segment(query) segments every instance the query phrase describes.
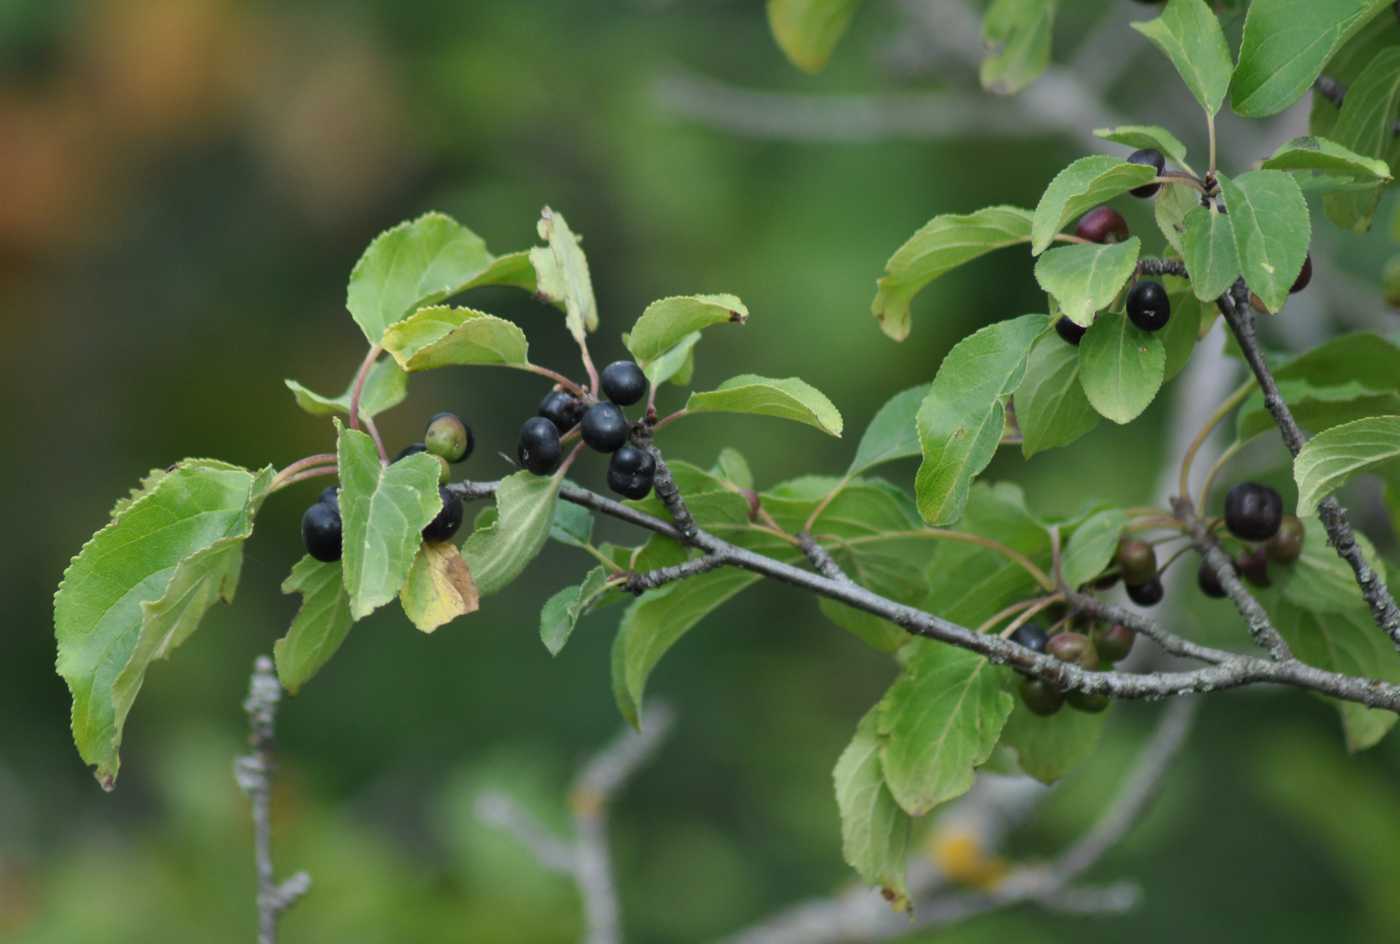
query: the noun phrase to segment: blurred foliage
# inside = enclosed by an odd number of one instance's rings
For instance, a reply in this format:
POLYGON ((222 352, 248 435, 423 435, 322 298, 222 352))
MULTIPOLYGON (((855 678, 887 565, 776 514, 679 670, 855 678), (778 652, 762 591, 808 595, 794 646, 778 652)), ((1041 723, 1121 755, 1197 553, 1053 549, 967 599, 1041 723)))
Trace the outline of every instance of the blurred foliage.
MULTIPOLYGON (((50 591, 71 554, 144 471, 190 454, 274 464, 331 445, 330 425, 294 410, 283 377, 340 390, 361 357, 359 333, 343 312, 345 276, 374 232, 433 207, 452 213, 500 248, 527 245, 540 205, 559 207, 586 238, 604 325, 595 350, 604 361, 622 353, 616 337, 651 299, 680 292, 736 292, 754 314, 744 331, 716 332, 697 363, 702 384, 747 370, 805 377, 832 397, 857 431, 891 393, 928 380, 951 343, 980 324, 1043 307, 1026 259, 1007 253, 948 277, 917 306, 918 332, 903 347, 887 341, 867 313, 874 281, 889 253, 932 214, 1029 201, 1072 153, 1052 140, 793 144, 736 139, 688 125, 656 110, 651 83, 679 64, 759 87, 882 87, 871 51, 891 24, 872 6, 821 79, 803 80, 780 57, 754 4, 731 0, 503 4, 194 0, 8 0, 0 9, 0 305, 11 352, 0 380, 13 434, 3 475, 10 539, 0 549, 8 632, 0 723, 0 938, 31 944, 249 940, 254 925, 251 845, 245 805, 229 770, 241 742, 247 668, 283 631, 297 604, 276 589, 300 551, 295 522, 319 485, 271 502, 250 548, 238 605, 218 612, 172 664, 153 666, 126 740, 125 782, 104 796, 70 747, 67 695, 53 668, 50 591)), ((572 767, 617 727, 606 668, 614 614, 587 618, 559 661, 536 640, 538 606, 581 566, 555 547, 518 584, 479 613, 426 639, 392 611, 358 625, 340 656, 282 712, 283 769, 275 802, 278 866, 309 869, 316 885, 285 922, 287 941, 570 941, 577 931, 576 892, 470 815, 475 791, 496 784, 556 823, 572 767)), ((612 825, 626 920, 636 942, 708 939, 796 899, 846 884, 829 773, 855 722, 888 681, 889 667, 785 587, 748 594, 690 635, 652 682, 681 712, 678 735, 620 803, 612 825)), ((1243 694, 1212 699, 1191 751, 1150 820, 1099 871, 1143 880, 1146 905, 1125 918, 1094 922, 1018 911, 937 936, 940 941, 1386 940, 1400 924, 1385 882, 1396 817, 1394 740, 1357 759, 1342 753, 1329 707, 1300 695, 1243 694)), ((989 475, 1020 480, 1042 503, 1073 511, 1089 497, 1147 498, 1163 461, 1162 403, 1128 431, 1101 427, 1078 449, 1028 463, 1004 451, 989 475)), ((488 477, 542 391, 535 379, 487 371, 424 377, 382 427, 392 445, 407 441, 433 411, 453 407, 472 419, 480 445, 470 473, 488 477)), ((762 484, 844 467, 850 446, 797 427, 717 416, 695 419, 671 451, 707 465, 725 443, 747 453, 762 484)), ((1103 750, 1016 839, 1016 855, 1048 855, 1100 810, 1155 709, 1129 705, 1111 721, 1103 750)), ((504 292, 482 296, 482 306, 530 324, 539 361, 571 364, 569 339, 530 302, 504 292)), ((1192 602, 1185 631, 1206 630, 1220 611, 1192 602)))

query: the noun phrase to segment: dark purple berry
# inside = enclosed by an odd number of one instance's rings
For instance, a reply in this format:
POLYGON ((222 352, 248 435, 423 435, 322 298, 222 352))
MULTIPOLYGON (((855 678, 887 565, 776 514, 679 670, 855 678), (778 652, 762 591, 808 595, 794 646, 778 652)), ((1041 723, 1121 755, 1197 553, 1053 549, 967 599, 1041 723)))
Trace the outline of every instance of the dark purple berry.
POLYGON ((537 414, 551 421, 557 428, 560 434, 566 433, 577 425, 583 414, 583 404, 575 397, 561 389, 549 392, 540 403, 537 414))
POLYGON ((1102 660, 1109 663, 1115 663, 1127 657, 1135 643, 1136 633, 1132 629, 1120 623, 1115 623, 1106 627, 1098 626, 1091 632, 1091 637, 1102 660))
POLYGON ((307 509, 302 517, 301 526, 303 540, 308 554, 320 562, 334 562, 340 560, 342 552, 342 519, 337 508, 325 502, 318 501, 307 509))
POLYGON ((450 540, 456 533, 463 522, 464 512, 462 501, 456 494, 440 487, 439 491, 443 506, 440 512, 422 531, 422 537, 427 541, 437 542, 450 540))
POLYGON ((655 465, 653 456, 646 450, 630 445, 623 445, 612 454, 609 464, 607 482, 610 489, 630 499, 638 500, 646 497, 650 492, 654 481, 655 465))
POLYGON ((1240 539, 1248 541, 1267 541, 1279 530, 1283 515, 1282 498, 1276 490, 1258 483, 1245 482, 1236 485, 1229 490, 1225 502, 1225 521, 1230 532, 1240 539))
POLYGON ((1123 242, 1129 238, 1130 230, 1126 221, 1119 212, 1109 206, 1099 206, 1089 211, 1080 218, 1076 226, 1075 235, 1090 242, 1103 244, 1123 242))
POLYGON ((1009 638, 1020 645, 1039 653, 1045 652, 1049 637, 1042 627, 1034 623, 1028 623, 1016 629, 1009 638))
POLYGON ((1272 584, 1268 571, 1268 564, 1269 560, 1264 548, 1257 548, 1243 554, 1234 561, 1234 566, 1237 573, 1254 586, 1261 588, 1267 588, 1272 584))
POLYGON ((1298 293, 1307 287, 1310 282, 1312 275, 1312 265, 1310 253, 1306 255, 1300 272, 1290 290, 1290 293, 1298 293))
POLYGON ((1098 713, 1103 711, 1109 706, 1110 700, 1107 695, 1100 693, 1088 693, 1080 691, 1070 691, 1065 698, 1069 705, 1077 710, 1089 713, 1098 713))
POLYGON ((1087 330, 1087 328, 1079 325, 1067 317, 1061 315, 1055 323, 1055 329, 1057 333, 1063 340, 1072 345, 1078 346, 1087 330))
POLYGON ((1208 597, 1219 599, 1228 596, 1214 569, 1207 560, 1203 558, 1198 569, 1197 579, 1200 590, 1208 597))
MULTIPOLYGON (((1156 175, 1160 177, 1164 172, 1166 163, 1164 153, 1154 148, 1149 148, 1136 151, 1129 155, 1126 160, 1130 163, 1146 165, 1154 168, 1156 175)), ((1151 183, 1129 190, 1131 194, 1136 197, 1145 198, 1155 195, 1161 187, 1161 183, 1151 183)))
POLYGON ((537 416, 531 418, 524 423, 520 431, 517 450, 517 457, 522 467, 537 475, 550 475, 557 469, 562 456, 562 447, 559 428, 549 419, 537 416))
POLYGON ((599 377, 603 393, 610 400, 622 406, 634 405, 645 396, 649 386, 645 374, 637 364, 631 361, 616 361, 606 366, 599 377))
POLYGON ((1170 301, 1166 290, 1160 282, 1144 280, 1136 283, 1128 293, 1126 305, 1128 316, 1137 327, 1144 331, 1153 332, 1159 330, 1167 324, 1171 315, 1170 301))
POLYGON ((1150 581, 1139 585, 1127 585, 1126 590, 1129 599, 1139 606, 1146 607, 1155 606, 1164 598, 1164 587, 1160 580, 1155 578, 1150 581))
POLYGON ((597 451, 608 453, 614 452, 626 442, 629 432, 629 425, 620 408, 612 403, 603 402, 592 405, 585 413, 581 422, 581 431, 584 442, 597 451))
POLYGON ((1020 693, 1022 701, 1031 712, 1039 716, 1049 716, 1059 711, 1064 701, 1064 695, 1051 684, 1039 678, 1024 678, 1020 684, 1020 693))

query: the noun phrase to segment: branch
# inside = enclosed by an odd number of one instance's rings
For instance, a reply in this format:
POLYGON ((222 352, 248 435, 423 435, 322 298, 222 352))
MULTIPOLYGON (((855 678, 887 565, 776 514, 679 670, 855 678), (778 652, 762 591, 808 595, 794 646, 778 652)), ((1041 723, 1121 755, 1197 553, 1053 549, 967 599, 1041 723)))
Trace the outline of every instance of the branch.
POLYGON ((796 535, 799 547, 807 557, 809 561, 818 572, 829 579, 846 583, 854 583, 834 559, 813 537, 809 532, 803 531, 796 535))
POLYGON ((271 778, 274 771, 275 719, 281 691, 272 660, 265 656, 258 656, 250 681, 249 692, 243 707, 249 719, 251 754, 237 758, 234 765, 234 775, 239 788, 249 797, 254 828, 255 856, 258 882, 259 944, 276 944, 278 921, 281 915, 309 890, 312 881, 306 872, 299 871, 280 884, 276 881, 271 855, 271 830, 270 807, 271 778))
MULTIPOLYGON (((1337 109, 1341 110, 1347 91, 1346 87, 1330 76, 1320 75, 1315 81, 1312 88, 1334 105, 1337 109)), ((1400 120, 1392 125, 1392 132, 1400 135, 1400 120)))
POLYGON ((1180 260, 1160 258, 1143 258, 1137 264, 1136 271, 1138 275, 1147 275, 1158 276, 1169 275, 1184 278, 1188 277, 1184 263, 1180 260))
MULTIPOLYGON (((830 579, 726 542, 697 527, 692 542, 699 549, 726 557, 727 564, 830 598, 894 623, 910 634, 958 646, 1045 680, 1060 688, 1133 700, 1154 700, 1193 692, 1206 693, 1261 683, 1274 683, 1310 690, 1367 706, 1400 712, 1400 685, 1327 671, 1293 660, 1276 662, 1196 645, 1193 656, 1211 664, 1195 670, 1134 674, 1116 670, 1090 672, 993 635, 986 635, 853 584, 830 579)), ((682 542, 677 526, 565 481, 559 493, 562 499, 682 542)), ((1154 640, 1164 635, 1148 618, 1119 609, 1126 625, 1154 640)), ((479 498, 494 494, 498 483, 461 483, 448 487, 463 498, 479 498)))
MULTIPOLYGON (((1307 440, 1291 413, 1265 360, 1256 338, 1253 316, 1249 308, 1247 287, 1241 278, 1217 304, 1253 372, 1263 394, 1266 407, 1274 420, 1290 453, 1296 457, 1307 440)), ((1319 504, 1317 512, 1335 552, 1351 566, 1357 583, 1377 625, 1389 635, 1396 647, 1400 649, 1400 610, 1380 575, 1373 570, 1363 556, 1345 510, 1334 497, 1330 496, 1319 504)))
POLYGON ((634 595, 639 595, 644 592, 684 578, 704 573, 724 565, 728 562, 722 555, 714 554, 706 555, 680 564, 658 568, 642 573, 632 573, 621 586, 624 590, 634 595))
POLYGON ((573 876, 583 900, 587 944, 617 944, 621 939, 618 902, 607 837, 607 806, 663 744, 672 726, 673 716, 667 705, 658 703, 648 713, 648 726, 641 731, 626 730, 585 764, 577 776, 568 796, 576 832, 572 844, 556 837, 505 794, 491 792, 480 795, 476 802, 476 814, 482 822, 507 832, 532 853, 541 866, 553 872, 573 876))

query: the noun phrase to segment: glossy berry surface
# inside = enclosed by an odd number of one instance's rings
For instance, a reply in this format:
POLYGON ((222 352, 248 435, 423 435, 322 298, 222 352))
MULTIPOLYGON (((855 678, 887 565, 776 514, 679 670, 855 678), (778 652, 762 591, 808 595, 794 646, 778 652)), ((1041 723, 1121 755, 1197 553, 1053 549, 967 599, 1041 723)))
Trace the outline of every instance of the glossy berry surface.
POLYGON ((1198 569, 1197 580, 1200 590, 1208 597, 1219 599, 1228 596, 1214 570, 1203 557, 1198 569))
POLYGON ((1045 630, 1037 624, 1029 623, 1016 629, 1009 638, 1014 642, 1036 652, 1044 653, 1049 637, 1045 630))
POLYGON ((1297 293, 1305 289, 1310 282, 1312 275, 1312 267, 1311 256, 1309 252, 1306 256, 1300 272, 1290 290, 1290 293, 1297 293))
POLYGON ((441 457, 451 463, 461 462, 471 455, 475 445, 473 432, 457 415, 449 412, 441 412, 431 418, 425 432, 424 444, 427 451, 441 457))
POLYGON ((616 361, 606 366, 599 377, 603 393, 610 400, 620 405, 625 406, 637 403, 647 394, 648 382, 641 368, 633 361, 616 361))
POLYGON ((1135 642, 1136 633, 1124 624, 1114 623, 1106 627, 1098 626, 1091 634, 1091 638, 1101 659, 1106 662, 1113 663, 1120 661, 1129 655, 1135 642))
POLYGON ((1155 578, 1157 573, 1157 561, 1154 548, 1145 541, 1124 538, 1119 542, 1116 558, 1124 582, 1130 586, 1143 584, 1155 578))
POLYGON ((583 414, 583 405, 577 398, 564 391, 555 390, 547 394, 541 402, 537 411, 537 415, 545 418, 554 424, 561 434, 566 433, 578 424, 583 414))
POLYGON ((1020 695, 1023 702, 1032 713, 1041 716, 1054 715, 1064 704, 1064 695, 1051 684, 1037 678, 1025 678, 1020 684, 1020 695))
MULTIPOLYGON (((1129 155, 1126 160, 1130 163, 1146 165, 1154 168, 1157 176, 1161 176, 1165 169, 1166 164, 1165 157, 1161 151, 1151 148, 1136 151, 1129 155)), ((1161 183, 1150 183, 1133 189, 1129 191, 1134 197, 1146 198, 1155 195, 1161 187, 1161 183)))
POLYGON ((1282 499, 1278 492, 1270 487, 1250 482, 1236 484, 1227 494, 1225 504, 1225 520, 1229 531, 1237 537, 1249 541, 1265 541, 1273 537, 1281 526, 1283 513, 1282 499))
POLYGON ((1153 332, 1159 330, 1167 324, 1171 315, 1170 301, 1166 290, 1161 283, 1150 280, 1144 280, 1136 283, 1128 294, 1126 304, 1128 316, 1137 327, 1144 331, 1153 332))
POLYGON ((1055 323, 1055 329, 1058 335, 1069 344, 1078 346, 1087 330, 1067 317, 1061 315, 1055 323))
POLYGON ((1151 607, 1160 602, 1164 596, 1164 588, 1159 578, 1155 578, 1148 582, 1140 585, 1129 585, 1126 589, 1128 597, 1136 604, 1143 607, 1151 607))
POLYGON ((631 445, 624 445, 611 455, 606 482, 611 490, 630 499, 642 499, 652 490, 655 472, 655 463, 651 454, 647 451, 631 445))
POLYGON ((1304 526, 1300 519, 1292 515, 1285 515, 1282 519, 1278 530, 1265 546, 1265 550, 1270 560, 1282 564, 1290 564, 1299 558, 1303 550, 1305 535, 1304 526))
POLYGON ((1126 221, 1119 212, 1109 206, 1099 206, 1083 215, 1076 225, 1075 235, 1090 242, 1103 244, 1123 242, 1129 238, 1130 230, 1126 221))
POLYGON ((332 562, 340 560, 342 552, 342 520, 337 508, 325 502, 318 501, 307 509, 302 518, 301 525, 303 540, 308 554, 320 562, 332 562))
POLYGON ((581 422, 581 431, 584 442, 595 450, 606 453, 614 452, 626 442, 629 431, 628 422, 620 409, 612 403, 597 403, 587 409, 581 422))
POLYGON ((330 505, 338 510, 339 508, 339 490, 337 485, 326 486, 319 496, 318 501, 330 505))
POLYGON ((411 455, 426 452, 427 448, 423 442, 415 442, 404 447, 393 457, 392 462, 396 462, 411 455))
POLYGON ((439 488, 440 496, 444 506, 437 515, 422 531, 422 537, 427 541, 445 541, 451 539, 459 529, 463 521, 464 513, 462 501, 458 496, 444 488, 439 488))
POLYGON ((1074 664, 1088 670, 1098 669, 1099 656, 1092 641, 1085 635, 1075 632, 1064 632, 1049 638, 1046 647, 1046 653, 1064 662, 1074 664))
POLYGON ((1234 561, 1235 569, 1239 575, 1253 585, 1260 588, 1267 588, 1271 585, 1271 581, 1268 570, 1268 558, 1263 548, 1258 548, 1242 555, 1234 561))
POLYGON ((551 475, 557 468, 561 460, 562 450, 559 430, 551 420, 539 416, 528 419, 521 427, 517 449, 517 458, 523 468, 537 475, 551 475))
POLYGON ((1109 706, 1110 700, 1108 696, 1100 693, 1088 693, 1077 691, 1072 691, 1066 695, 1066 700, 1071 707, 1077 710, 1089 713, 1098 713, 1103 711, 1109 706))

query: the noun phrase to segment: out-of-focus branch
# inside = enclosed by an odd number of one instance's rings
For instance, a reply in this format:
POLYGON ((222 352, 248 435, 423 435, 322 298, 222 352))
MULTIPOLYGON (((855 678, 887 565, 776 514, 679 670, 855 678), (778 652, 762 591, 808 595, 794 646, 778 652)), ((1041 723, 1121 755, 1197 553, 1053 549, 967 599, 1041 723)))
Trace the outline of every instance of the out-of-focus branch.
POLYGON ((236 758, 234 769, 235 780, 251 802, 258 888, 257 896, 259 944, 276 944, 278 922, 281 915, 309 890, 312 881, 306 872, 300 871, 281 883, 276 881, 271 854, 271 831, 270 800, 272 776, 275 769, 274 749, 276 712, 282 692, 271 658, 260 656, 256 659, 244 708, 249 718, 251 754, 236 758))
POLYGON ((579 772, 568 796, 575 832, 572 842, 556 837, 510 797, 500 792, 483 793, 476 801, 476 813, 481 822, 506 832, 520 842, 545 869, 573 877, 580 891, 585 919, 585 944, 617 944, 622 940, 618 901, 607 836, 607 806, 661 746, 672 727, 673 715, 665 704, 653 704, 649 710, 646 727, 641 731, 626 730, 587 762, 579 772))

